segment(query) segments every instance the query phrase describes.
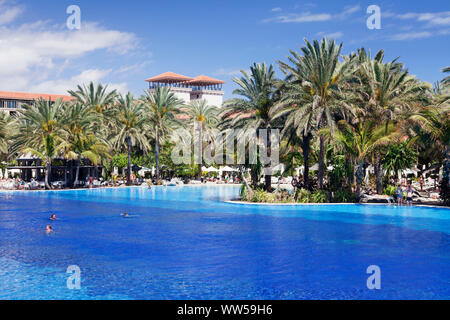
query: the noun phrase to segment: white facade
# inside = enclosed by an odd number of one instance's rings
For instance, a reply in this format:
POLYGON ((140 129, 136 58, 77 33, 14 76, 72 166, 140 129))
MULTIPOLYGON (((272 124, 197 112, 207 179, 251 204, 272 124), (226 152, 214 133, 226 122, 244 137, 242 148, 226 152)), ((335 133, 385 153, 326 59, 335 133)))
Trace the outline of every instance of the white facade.
MULTIPOLYGON (((192 101, 199 100, 206 100, 209 106, 222 107, 224 91, 220 90, 211 90, 200 88, 179 87, 169 86, 171 92, 173 92, 176 97, 181 100, 188 104, 192 101)), ((152 88, 148 92, 153 93, 156 89, 152 88)))
POLYGON ((171 72, 166 72, 166 73, 144 80, 149 83, 149 91, 150 93, 154 92, 156 88, 163 87, 169 88, 175 95, 178 98, 188 105, 191 101, 202 100, 206 100, 209 105, 222 108, 224 91, 222 90, 222 86, 226 82, 201 75, 195 78, 188 77, 171 72))
POLYGON ((197 90, 191 92, 190 99, 191 101, 196 100, 206 100, 208 104, 209 105, 218 107, 222 107, 223 101, 223 97, 224 93, 223 91, 211 90, 197 90))

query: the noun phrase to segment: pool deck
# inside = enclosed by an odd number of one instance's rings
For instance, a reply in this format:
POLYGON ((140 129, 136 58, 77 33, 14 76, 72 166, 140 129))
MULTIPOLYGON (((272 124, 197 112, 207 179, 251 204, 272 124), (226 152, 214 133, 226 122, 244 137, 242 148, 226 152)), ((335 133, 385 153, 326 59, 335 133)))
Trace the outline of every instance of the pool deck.
MULTIPOLYGON (((322 206, 345 205, 357 205, 380 206, 384 206, 388 205, 393 206, 397 206, 396 204, 376 203, 359 203, 361 204, 355 203, 260 203, 248 202, 236 200, 232 200, 223 202, 236 205, 241 205, 264 206, 322 206)), ((443 208, 450 209, 450 208, 442 205, 431 205, 419 204, 415 204, 411 207, 420 207, 439 208, 443 208)), ((401 207, 407 207, 406 205, 401 207)))

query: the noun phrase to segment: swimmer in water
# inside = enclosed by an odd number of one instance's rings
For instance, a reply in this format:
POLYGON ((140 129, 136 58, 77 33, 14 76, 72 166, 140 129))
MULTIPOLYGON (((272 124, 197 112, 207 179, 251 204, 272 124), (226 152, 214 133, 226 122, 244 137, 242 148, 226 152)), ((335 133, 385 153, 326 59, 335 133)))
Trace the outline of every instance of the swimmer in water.
POLYGON ((131 215, 125 212, 126 213, 124 213, 120 215, 124 218, 128 218, 139 217, 136 215, 131 215))
POLYGON ((53 230, 51 226, 49 225, 47 225, 46 228, 46 233, 49 234, 53 232, 53 230))
POLYGON ((51 221, 53 221, 57 220, 56 215, 54 214, 52 214, 50 218, 51 221))

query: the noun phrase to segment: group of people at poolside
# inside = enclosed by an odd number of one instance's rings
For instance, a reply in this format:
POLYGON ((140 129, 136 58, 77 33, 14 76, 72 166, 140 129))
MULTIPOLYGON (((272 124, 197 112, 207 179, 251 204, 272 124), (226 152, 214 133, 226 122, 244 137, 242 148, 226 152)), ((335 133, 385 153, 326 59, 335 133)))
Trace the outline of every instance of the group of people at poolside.
POLYGON ((413 200, 414 190, 411 183, 408 183, 408 184, 405 190, 402 187, 402 185, 399 185, 396 191, 397 202, 399 206, 402 206, 405 202, 407 206, 412 206, 413 200))

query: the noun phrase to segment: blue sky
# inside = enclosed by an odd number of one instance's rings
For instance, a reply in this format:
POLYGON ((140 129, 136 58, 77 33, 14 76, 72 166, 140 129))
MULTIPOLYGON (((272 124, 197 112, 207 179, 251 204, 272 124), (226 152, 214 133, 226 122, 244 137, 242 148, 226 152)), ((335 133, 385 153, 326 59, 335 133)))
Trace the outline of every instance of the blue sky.
POLYGON ((344 43, 344 54, 362 47, 375 51, 385 49, 387 59, 400 58, 414 75, 425 81, 434 82, 443 78, 440 69, 450 65, 450 1, 444 1, 359 1, 238 1, 234 0, 220 1, 146 1, 138 0, 82 1, 42 0, 36 1, 0 0, 0 90, 63 93, 78 83, 93 81, 105 83, 123 92, 128 90, 140 95, 146 86, 145 79, 166 71, 172 71, 190 76, 203 74, 227 81, 225 97, 231 97, 234 86, 231 79, 254 62, 285 60, 289 49, 298 49, 304 38, 318 39, 326 35, 344 43), (366 25, 368 6, 373 4, 381 8, 382 30, 369 30, 366 25), (74 3, 81 8, 81 30, 68 30, 66 8, 74 3))

